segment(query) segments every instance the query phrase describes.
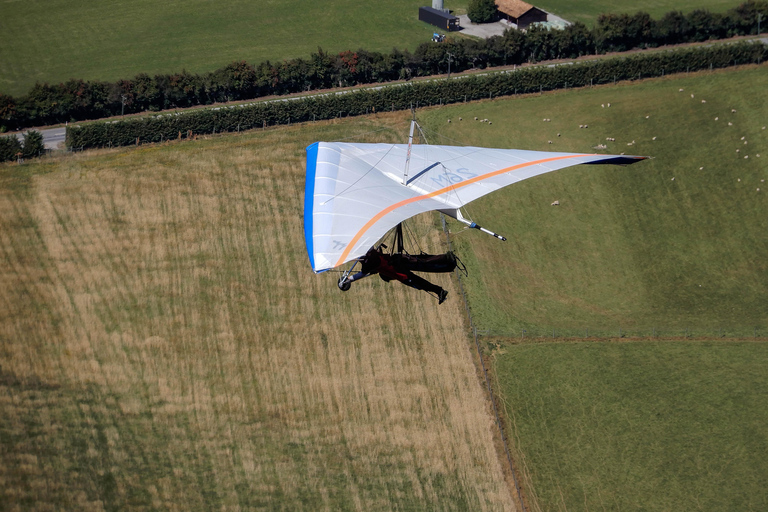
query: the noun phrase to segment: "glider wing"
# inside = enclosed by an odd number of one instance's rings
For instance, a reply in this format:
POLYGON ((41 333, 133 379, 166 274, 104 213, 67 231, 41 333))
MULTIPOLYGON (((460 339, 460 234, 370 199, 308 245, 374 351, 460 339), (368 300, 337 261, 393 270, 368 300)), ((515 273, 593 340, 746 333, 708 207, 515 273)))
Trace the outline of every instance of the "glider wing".
POLYGON ((408 148, 407 144, 378 144, 318 142, 307 147, 307 162, 304 219, 305 240, 313 270, 317 273, 336 267, 361 256, 395 225, 417 214, 433 210, 451 211, 491 192, 528 178, 578 164, 631 164, 646 157, 564 153, 452 146, 412 145, 407 177, 404 172, 408 148))

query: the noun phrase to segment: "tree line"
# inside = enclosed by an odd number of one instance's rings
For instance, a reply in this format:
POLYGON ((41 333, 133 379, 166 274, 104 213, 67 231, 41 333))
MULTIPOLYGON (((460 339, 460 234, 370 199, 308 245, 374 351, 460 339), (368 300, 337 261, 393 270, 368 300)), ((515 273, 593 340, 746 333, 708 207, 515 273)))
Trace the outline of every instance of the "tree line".
POLYGON ((636 79, 697 70, 722 68, 734 65, 762 62, 768 57, 768 46, 753 42, 742 42, 737 44, 700 46, 586 61, 570 65, 523 67, 505 72, 471 75, 449 79, 417 81, 391 87, 359 89, 345 94, 328 94, 299 98, 289 101, 274 100, 227 106, 161 113, 112 121, 103 121, 68 125, 66 137, 67 147, 73 150, 160 142, 193 138, 199 135, 238 131, 269 126, 311 121, 446 104, 568 88, 611 83, 620 80, 636 79))
POLYGON ((600 15, 592 29, 579 22, 560 30, 532 26, 525 33, 509 28, 503 35, 481 40, 458 38, 441 43, 425 42, 412 51, 395 49, 388 53, 359 50, 332 54, 319 49, 308 57, 275 62, 267 61, 253 65, 244 61, 234 62, 213 72, 198 74, 186 72, 150 76, 146 74, 111 82, 74 79, 58 84, 37 83, 26 96, 18 97, 0 94, 0 131, 100 118, 151 111, 158 111, 338 87, 385 82, 473 69, 572 58, 590 55, 752 34, 757 33, 758 15, 768 18, 768 0, 749 0, 722 14, 699 9, 686 14, 679 11, 669 12, 656 21, 646 13, 600 15))

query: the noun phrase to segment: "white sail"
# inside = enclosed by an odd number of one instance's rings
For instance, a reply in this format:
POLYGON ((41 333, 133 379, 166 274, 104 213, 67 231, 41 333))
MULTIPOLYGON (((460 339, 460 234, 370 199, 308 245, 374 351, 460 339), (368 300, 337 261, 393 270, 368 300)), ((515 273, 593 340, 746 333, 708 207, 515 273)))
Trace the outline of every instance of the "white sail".
POLYGON ((440 210, 455 216, 457 210, 468 203, 491 192, 528 178, 578 164, 631 164, 646 157, 547 152, 473 147, 414 145, 411 149, 408 177, 404 180, 404 170, 408 149, 408 144, 379 144, 318 142, 307 147, 307 160, 304 223, 305 239, 312 268, 316 273, 328 270, 360 257, 395 225, 411 217, 427 211, 440 210))

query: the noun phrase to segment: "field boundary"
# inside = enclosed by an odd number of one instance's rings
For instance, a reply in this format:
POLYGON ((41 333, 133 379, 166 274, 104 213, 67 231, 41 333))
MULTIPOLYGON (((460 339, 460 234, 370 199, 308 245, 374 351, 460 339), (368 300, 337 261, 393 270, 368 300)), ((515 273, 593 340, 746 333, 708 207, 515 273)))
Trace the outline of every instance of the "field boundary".
MULTIPOLYGON (((523 512, 527 511, 517 476, 517 471, 508 446, 507 439, 505 435, 500 413, 496 404, 496 399, 484 360, 484 356, 479 341, 477 329, 474 325, 465 290, 464 290, 460 274, 457 270, 455 274, 457 278, 458 285, 465 308, 470 329, 471 329, 480 365, 486 385, 499 433, 515 488, 518 500, 519 501, 523 512)), ((449 250, 452 250, 452 245, 450 240, 449 233, 445 219, 445 215, 441 214, 441 221, 443 230, 446 236, 447 245, 449 250)))

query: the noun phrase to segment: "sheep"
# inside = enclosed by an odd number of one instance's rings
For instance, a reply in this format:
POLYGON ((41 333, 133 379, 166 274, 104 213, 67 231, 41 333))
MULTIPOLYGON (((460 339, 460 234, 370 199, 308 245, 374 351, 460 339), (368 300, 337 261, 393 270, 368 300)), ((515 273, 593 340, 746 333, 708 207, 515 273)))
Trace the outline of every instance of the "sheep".
POLYGON ((732 122, 728 122, 728 126, 732 126, 734 124, 732 122))
POLYGON ((548 144, 552 144, 552 141, 550 140, 549 139, 548 144))
POLYGON ((702 104, 706 103, 706 100, 701 100, 701 103, 704 103, 702 104))
POLYGON ((737 112, 736 109, 731 109, 731 111, 732 113, 736 113, 737 112))
POLYGON ((560 204, 559 201, 560 200, 555 200, 555 201, 551 203, 551 206, 558 206, 560 204))
POLYGON ((447 122, 450 123, 451 123, 451 119, 448 119, 447 122))
POLYGON ((719 117, 715 117, 714 120, 717 121, 719 120, 719 117))
POLYGON ((652 136, 652 140, 654 141, 658 138, 654 136, 653 138, 652 136))
POLYGON ((475 115, 474 120, 477 121, 478 119, 477 115, 476 117, 475 115))
POLYGON ((683 92, 684 90, 685 89, 681 88, 680 87, 679 92, 683 92))
POLYGON ((461 117, 459 117, 459 121, 463 121, 463 118, 461 117))
POLYGON ((651 117, 648 115, 646 115, 645 118, 648 119, 651 117))
POLYGON ((691 94, 691 98, 694 98, 694 94, 691 94))

